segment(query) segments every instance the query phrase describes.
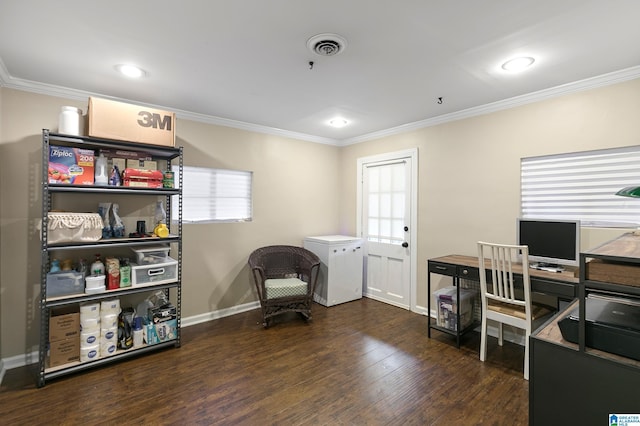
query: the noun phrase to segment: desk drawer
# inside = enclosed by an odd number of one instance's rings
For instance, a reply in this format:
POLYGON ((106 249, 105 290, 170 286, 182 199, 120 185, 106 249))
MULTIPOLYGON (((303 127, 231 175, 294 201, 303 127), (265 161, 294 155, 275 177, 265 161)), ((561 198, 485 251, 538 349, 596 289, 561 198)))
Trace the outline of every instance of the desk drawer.
POLYGON ((531 277, 531 285, 532 291, 543 293, 563 298, 570 299, 577 297, 577 286, 573 284, 547 280, 531 277))
POLYGON ((479 281, 479 270, 478 268, 463 266, 457 266, 457 276, 462 279, 472 280, 475 281, 479 281))
POLYGON ((457 266, 449 264, 429 261, 428 264, 428 270, 430 273, 434 273, 442 275, 451 276, 456 276, 457 266))

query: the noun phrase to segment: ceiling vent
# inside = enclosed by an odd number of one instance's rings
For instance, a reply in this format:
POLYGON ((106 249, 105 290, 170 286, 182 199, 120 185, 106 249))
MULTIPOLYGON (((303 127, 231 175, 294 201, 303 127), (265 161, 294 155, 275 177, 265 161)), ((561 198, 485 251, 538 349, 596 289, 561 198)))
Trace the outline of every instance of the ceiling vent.
POLYGON ((313 52, 321 56, 334 56, 343 52, 346 48, 346 39, 336 34, 324 33, 326 34, 319 34, 310 38, 307 42, 308 48, 313 52))

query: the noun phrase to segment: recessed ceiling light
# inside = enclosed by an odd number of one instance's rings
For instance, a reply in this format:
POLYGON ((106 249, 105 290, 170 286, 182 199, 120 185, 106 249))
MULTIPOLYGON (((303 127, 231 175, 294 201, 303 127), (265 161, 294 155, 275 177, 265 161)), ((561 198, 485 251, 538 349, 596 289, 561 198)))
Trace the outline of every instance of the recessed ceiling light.
POLYGON ((346 126, 349 122, 345 119, 341 117, 337 117, 330 119, 328 122, 329 125, 336 128, 341 128, 346 126))
POLYGON ((532 57, 518 57, 509 60, 502 64, 502 69, 513 72, 521 71, 527 68, 532 65, 536 60, 532 57))
POLYGON ((142 69, 133 65, 125 64, 119 64, 121 65, 116 65, 116 69, 121 73, 126 76, 132 78, 139 78, 145 76, 146 72, 142 69))

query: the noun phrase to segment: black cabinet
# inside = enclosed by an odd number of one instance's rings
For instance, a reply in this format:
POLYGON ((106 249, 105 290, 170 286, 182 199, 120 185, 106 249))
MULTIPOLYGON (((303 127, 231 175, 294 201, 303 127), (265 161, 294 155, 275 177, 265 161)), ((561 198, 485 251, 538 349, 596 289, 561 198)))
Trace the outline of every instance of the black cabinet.
POLYGON ((593 425, 609 424, 609 414, 640 414, 640 398, 637 393, 640 383, 640 361, 587 346, 585 312, 587 300, 594 297, 640 304, 640 268, 640 236, 629 233, 580 255, 580 284, 578 288, 578 297, 574 303, 559 313, 531 336, 530 377, 530 425, 566 424, 593 425), (571 343, 563 338, 558 323, 577 307, 578 314, 578 343, 571 343))

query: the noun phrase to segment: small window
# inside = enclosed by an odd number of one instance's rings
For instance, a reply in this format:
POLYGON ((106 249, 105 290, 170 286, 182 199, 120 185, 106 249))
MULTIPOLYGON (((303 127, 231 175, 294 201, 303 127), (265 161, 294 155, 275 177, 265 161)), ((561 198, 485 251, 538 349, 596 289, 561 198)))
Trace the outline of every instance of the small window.
POLYGON ((581 221, 581 226, 602 227, 636 227, 640 222, 640 199, 616 196, 617 191, 628 186, 640 185, 640 146, 525 158, 521 159, 521 215, 527 218, 577 219, 581 221))
MULTIPOLYGON (((252 221, 252 172, 184 166, 183 171, 183 183, 182 194, 183 198, 182 213, 183 223, 232 222, 252 221)), ((178 214, 178 201, 176 195, 172 204, 172 217, 177 218, 178 214)), ((174 166, 174 172, 178 173, 178 168, 174 166)))

